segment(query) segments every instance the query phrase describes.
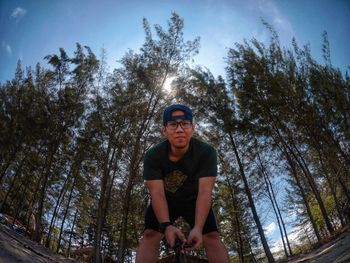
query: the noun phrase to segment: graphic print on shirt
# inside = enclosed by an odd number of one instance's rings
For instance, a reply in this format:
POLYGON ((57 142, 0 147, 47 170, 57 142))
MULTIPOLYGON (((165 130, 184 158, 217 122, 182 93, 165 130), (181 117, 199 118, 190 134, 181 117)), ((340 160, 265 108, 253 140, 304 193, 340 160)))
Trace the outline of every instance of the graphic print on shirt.
POLYGON ((167 174, 165 178, 164 177, 165 189, 168 191, 172 193, 175 193, 183 184, 187 178, 187 177, 185 174, 178 170, 175 170, 168 174, 167 174))

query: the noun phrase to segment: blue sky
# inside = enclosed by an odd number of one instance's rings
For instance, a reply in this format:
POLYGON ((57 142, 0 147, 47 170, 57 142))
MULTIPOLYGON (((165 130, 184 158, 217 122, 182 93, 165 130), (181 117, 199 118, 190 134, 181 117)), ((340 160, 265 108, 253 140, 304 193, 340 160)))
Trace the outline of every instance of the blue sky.
POLYGON ((128 49, 138 50, 143 42, 144 38, 142 23, 143 16, 147 18, 151 25, 158 24, 165 25, 173 10, 185 19, 185 38, 189 40, 201 36, 201 47, 199 55, 195 57, 195 63, 203 65, 210 69, 215 75, 225 74, 223 57, 226 56, 228 48, 233 47, 234 43, 255 37, 261 41, 267 41, 270 35, 261 22, 261 17, 276 28, 279 33, 282 45, 290 46, 292 36, 296 37, 297 41, 300 45, 310 43, 313 56, 317 59, 323 59, 320 53, 322 40, 321 35, 325 29, 328 33, 330 42, 332 61, 334 66, 341 68, 344 73, 349 64, 350 52, 349 46, 350 30, 350 1, 346 0, 238 0, 70 0, 0 0, 0 83, 10 79, 14 76, 17 60, 21 58, 23 66, 33 66, 38 62, 43 63, 46 55, 57 53, 61 46, 72 56, 76 42, 90 46, 98 56, 102 47, 107 51, 108 63, 112 69, 117 66, 117 62, 128 49))

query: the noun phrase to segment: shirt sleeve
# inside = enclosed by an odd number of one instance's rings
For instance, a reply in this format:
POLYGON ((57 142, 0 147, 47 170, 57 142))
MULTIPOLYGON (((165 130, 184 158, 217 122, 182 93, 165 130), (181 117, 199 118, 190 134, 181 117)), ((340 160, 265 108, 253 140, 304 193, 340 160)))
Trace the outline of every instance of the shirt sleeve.
POLYGON ((162 179, 162 175, 160 163, 161 163, 159 159, 154 151, 150 151, 146 152, 143 162, 143 179, 146 180, 153 180, 162 179))
POLYGON ((202 153, 202 154, 200 162, 200 167, 198 175, 200 177, 209 177, 213 176, 216 177, 217 175, 217 155, 216 150, 212 147, 211 146, 202 153))

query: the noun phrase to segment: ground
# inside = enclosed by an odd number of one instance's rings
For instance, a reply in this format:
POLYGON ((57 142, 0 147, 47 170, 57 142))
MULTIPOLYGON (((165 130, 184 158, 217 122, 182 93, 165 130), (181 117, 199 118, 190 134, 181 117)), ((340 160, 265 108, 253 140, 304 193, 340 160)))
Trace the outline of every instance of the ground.
MULTIPOLYGON (((22 235, 15 232, 14 230, 7 226, 0 224, 0 263, 15 263, 19 262, 34 263, 50 262, 65 263, 69 263, 78 262, 72 259, 68 259, 28 239, 22 235)), ((350 228, 349 228, 329 242, 314 250, 306 254, 299 255, 287 261, 279 261, 280 263, 284 262, 293 263, 346 263, 350 262, 350 228)))
POLYGON ((19 262, 32 263, 42 263, 46 262, 59 263, 70 263, 77 262, 72 259, 68 259, 56 253, 37 243, 32 241, 20 234, 16 232, 8 226, 0 224, 0 263, 15 263, 19 262))
POLYGON ((347 230, 335 237, 335 238, 324 244, 318 248, 311 251, 305 254, 302 254, 288 260, 280 261, 280 263, 284 262, 293 263, 350 263, 350 227, 347 230))

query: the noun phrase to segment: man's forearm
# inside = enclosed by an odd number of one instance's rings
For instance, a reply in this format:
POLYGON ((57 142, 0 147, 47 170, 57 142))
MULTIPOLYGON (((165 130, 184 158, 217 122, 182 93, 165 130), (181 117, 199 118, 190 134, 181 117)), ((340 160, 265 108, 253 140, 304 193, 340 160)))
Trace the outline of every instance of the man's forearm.
POLYGON ((204 177, 199 179, 199 188, 196 203, 195 225, 195 227, 198 227, 201 231, 203 228, 210 209, 212 200, 212 191, 215 181, 215 177, 204 177))
POLYGON ((169 221, 169 214, 167 201, 165 196, 163 180, 150 180, 145 182, 146 185, 150 193, 151 197, 152 207, 158 221, 160 223, 164 222, 169 221))
POLYGON ((210 209, 212 200, 211 193, 212 192, 204 192, 198 194, 196 202, 195 221, 195 227, 198 227, 201 231, 203 228, 210 209))
POLYGON ((155 194, 151 196, 152 200, 152 207, 157 219, 159 223, 163 222, 167 222, 170 221, 169 213, 168 208, 167 201, 164 195, 156 193, 157 194, 155 194))

